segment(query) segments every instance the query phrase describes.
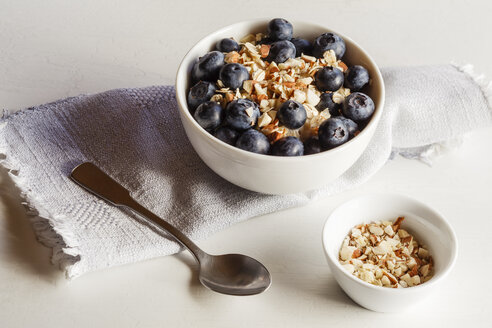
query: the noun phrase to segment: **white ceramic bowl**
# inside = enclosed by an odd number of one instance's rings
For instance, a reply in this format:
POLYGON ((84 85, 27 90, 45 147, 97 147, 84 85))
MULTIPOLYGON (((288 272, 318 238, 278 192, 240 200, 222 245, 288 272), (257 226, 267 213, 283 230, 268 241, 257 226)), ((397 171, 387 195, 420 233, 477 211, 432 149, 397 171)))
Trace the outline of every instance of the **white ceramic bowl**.
POLYGON ((398 312, 406 309, 418 303, 431 293, 438 284, 450 272, 457 258, 457 241, 456 236, 452 228, 442 215, 423 203, 405 196, 392 194, 377 194, 365 196, 348 201, 334 210, 329 217, 324 227, 322 239, 324 249, 330 269, 336 280, 349 297, 362 306, 373 311, 384 312, 398 312), (435 274, 429 281, 414 287, 396 289, 376 286, 363 281, 349 273, 342 267, 338 260, 339 251, 343 240, 355 225, 367 223, 377 220, 389 220, 393 221, 399 216, 405 216, 402 227, 414 235, 417 240, 427 246, 435 264, 435 274))
POLYGON ((360 64, 367 68, 372 80, 368 94, 374 101, 376 105, 375 113, 369 123, 359 135, 348 142, 334 149, 317 154, 297 157, 281 157, 257 154, 245 151, 227 144, 214 137, 198 125, 190 113, 187 104, 187 93, 189 89, 189 77, 192 66, 196 59, 212 50, 217 41, 226 37, 233 37, 238 40, 250 33, 266 32, 268 20, 257 20, 238 23, 223 28, 207 36, 198 42, 186 55, 183 59, 178 70, 176 80, 176 93, 181 120, 187 135, 195 150, 204 162, 216 173, 232 183, 253 191, 270 194, 285 194, 301 192, 320 188, 339 176, 351 166, 360 156, 369 142, 375 130, 382 113, 384 102, 384 86, 381 74, 376 64, 364 50, 349 38, 339 33, 322 26, 298 21, 291 21, 294 27, 294 35, 312 40, 317 36, 326 32, 333 32, 339 34, 346 42, 346 54, 343 59, 348 64, 360 64))

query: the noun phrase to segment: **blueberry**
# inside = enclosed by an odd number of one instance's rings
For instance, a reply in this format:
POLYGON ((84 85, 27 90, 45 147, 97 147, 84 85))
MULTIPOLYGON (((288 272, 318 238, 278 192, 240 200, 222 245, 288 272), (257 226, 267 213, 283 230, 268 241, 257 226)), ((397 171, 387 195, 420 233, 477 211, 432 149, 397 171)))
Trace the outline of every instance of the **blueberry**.
POLYGON ((296 57, 296 47, 292 42, 288 41, 277 41, 272 44, 270 48, 269 55, 269 61, 272 61, 276 63, 284 63, 287 59, 296 57))
POLYGON ((292 100, 287 100, 281 105, 277 113, 277 117, 280 123, 288 128, 293 129, 297 129, 303 126, 306 120, 307 116, 306 110, 302 104, 296 101, 292 100))
POLYGON ((187 99, 189 108, 193 112, 201 104, 209 100, 214 94, 216 90, 214 83, 206 81, 200 81, 193 86, 189 91, 187 99))
POLYGON ((224 54, 218 51, 212 51, 199 58, 195 63, 192 69, 191 74, 192 79, 195 83, 201 80, 213 82, 217 82, 216 81, 219 75, 220 70, 224 64, 224 54))
POLYGON ((332 67, 327 66, 320 69, 315 75, 315 83, 318 90, 323 91, 335 91, 339 89, 343 85, 344 81, 344 77, 343 73, 340 69, 332 67))
POLYGON ((360 131, 359 130, 358 124, 352 120, 348 118, 341 116, 335 117, 339 119, 344 123, 347 128, 349 133, 349 137, 352 138, 355 136, 356 132, 360 131))
POLYGON ((344 40, 339 36, 333 33, 324 33, 315 39, 313 46, 313 55, 318 58, 322 58, 325 51, 334 50, 337 59, 341 59, 345 53, 346 47, 344 40))
POLYGON ((373 101, 370 97, 363 93, 359 92, 356 92, 349 95, 345 100, 343 106, 342 112, 344 116, 356 122, 361 122, 369 119, 375 110, 375 106, 373 101))
POLYGON ((292 24, 287 21, 287 20, 279 18, 277 18, 270 21, 267 28, 267 33, 270 38, 277 41, 280 40, 289 40, 292 38, 293 32, 293 28, 292 24))
POLYGON ((198 106, 194 114, 194 117, 198 124, 205 129, 208 130, 214 129, 219 126, 222 120, 223 113, 222 108, 219 104, 213 101, 207 101, 198 106))
POLYGON ((369 74, 367 70, 362 66, 358 65, 350 66, 345 73, 345 87, 349 88, 352 92, 361 90, 369 81, 369 74))
POLYGON ((246 68, 242 64, 234 63, 230 63, 225 65, 221 68, 219 76, 224 85, 234 90, 238 88, 242 88, 243 82, 249 79, 249 73, 246 68))
POLYGON ((320 143, 319 142, 318 137, 312 136, 314 137, 311 137, 304 142, 304 154, 306 155, 320 153, 321 151, 320 143))
POLYGON ((234 146, 236 142, 239 135, 239 134, 240 133, 235 130, 228 127, 220 127, 215 131, 214 136, 220 140, 226 143, 234 146))
POLYGON ((262 133, 254 129, 248 129, 239 136, 236 143, 236 147, 248 151, 261 154, 268 154, 270 148, 270 144, 267 137, 262 133))
POLYGON ((240 49, 240 47, 238 43, 234 40, 230 38, 224 38, 216 43, 216 49, 221 52, 226 52, 226 53, 234 51, 239 51, 240 49))
POLYGON ((338 116, 342 114, 340 112, 342 105, 334 102, 332 96, 333 98, 333 93, 331 92, 325 92, 320 95, 320 102, 316 105, 316 109, 319 111, 324 111, 322 110, 328 109, 331 116, 338 116))
POLYGON ((337 118, 329 118, 320 125, 318 132, 318 136, 320 144, 322 149, 331 149, 340 145, 344 143, 349 140, 349 134, 348 130, 343 121, 337 118))
POLYGON ((277 156, 302 156, 304 153, 304 146, 302 142, 297 138, 293 136, 290 136, 279 139, 272 145, 271 154, 277 156))
POLYGON ((261 39, 258 43, 259 44, 271 45, 271 44, 275 42, 276 41, 269 37, 265 37, 261 39))
POLYGON ((296 57, 300 57, 302 54, 309 55, 311 54, 312 50, 312 45, 308 40, 300 38, 294 38, 290 40, 294 45, 296 49, 296 57))
POLYGON ((238 99, 229 103, 226 108, 225 123, 234 129, 239 130, 239 131, 249 129, 255 125, 260 115, 259 107, 256 103, 248 99, 238 99))

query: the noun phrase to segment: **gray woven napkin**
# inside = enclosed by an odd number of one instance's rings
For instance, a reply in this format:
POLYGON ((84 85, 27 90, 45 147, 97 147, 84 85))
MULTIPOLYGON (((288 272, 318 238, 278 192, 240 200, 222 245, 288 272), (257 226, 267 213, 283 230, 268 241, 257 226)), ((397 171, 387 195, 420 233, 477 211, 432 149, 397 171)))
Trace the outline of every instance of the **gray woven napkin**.
POLYGON ((176 243, 162 235, 129 213, 113 207, 86 192, 69 180, 68 176, 73 167, 84 161, 94 162, 131 191, 134 198, 196 240, 203 238, 234 223, 259 215, 304 204, 314 198, 331 194, 355 187, 370 178, 392 156, 399 154, 428 161, 448 142, 467 132, 492 123, 490 104, 490 86, 485 86, 479 78, 473 78, 469 67, 459 68, 448 65, 444 66, 393 68, 383 70, 387 91, 386 106, 376 133, 362 157, 341 177, 325 188, 307 193, 283 196, 270 196, 247 191, 231 184, 216 175, 199 159, 187 139, 180 123, 173 86, 158 86, 139 89, 118 89, 94 95, 78 96, 31 108, 10 115, 5 114, 0 123, 0 152, 3 156, 2 165, 8 168, 32 212, 33 227, 39 240, 53 250, 52 260, 66 271, 67 277, 72 278, 94 270, 175 253, 180 249, 176 243))

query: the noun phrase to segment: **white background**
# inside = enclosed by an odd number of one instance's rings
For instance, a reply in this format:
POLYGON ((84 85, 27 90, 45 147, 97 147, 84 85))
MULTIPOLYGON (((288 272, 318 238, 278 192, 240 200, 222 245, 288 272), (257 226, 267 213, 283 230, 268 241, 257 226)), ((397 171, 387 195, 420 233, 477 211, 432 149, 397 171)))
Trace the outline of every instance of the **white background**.
MULTIPOLYGON (((417 327, 462 327, 469 324, 490 328, 491 288, 489 276, 492 269, 491 235, 492 231, 492 156, 490 148, 491 129, 484 129, 467 135, 461 148, 438 159, 432 168, 418 162, 400 159, 390 162, 366 184, 356 190, 320 200, 304 207, 264 216, 236 225, 198 244, 210 252, 238 252, 251 255, 265 263, 273 275, 273 286, 264 294, 251 297, 228 297, 208 291, 197 282, 194 264, 187 253, 92 273, 70 282, 49 262, 50 251, 36 242, 17 192, 2 169, 0 177, 0 327, 276 327, 417 327), (357 195, 381 191, 399 192, 422 200, 443 213, 455 228, 460 242, 458 262, 454 270, 437 291, 406 314, 379 314, 362 309, 350 300, 337 285, 326 265, 321 245, 321 229, 326 217, 337 204, 357 195)), ((108 1, 0 1, 0 109, 16 110, 70 96, 115 88, 145 86, 156 84, 172 84, 180 59, 197 40, 218 28, 238 21, 261 17, 282 17, 319 23, 350 36, 368 51, 380 66, 436 64, 452 61, 473 63, 477 71, 492 77, 492 44, 490 40, 492 3, 487 1, 299 1, 289 4, 285 1, 108 1)))

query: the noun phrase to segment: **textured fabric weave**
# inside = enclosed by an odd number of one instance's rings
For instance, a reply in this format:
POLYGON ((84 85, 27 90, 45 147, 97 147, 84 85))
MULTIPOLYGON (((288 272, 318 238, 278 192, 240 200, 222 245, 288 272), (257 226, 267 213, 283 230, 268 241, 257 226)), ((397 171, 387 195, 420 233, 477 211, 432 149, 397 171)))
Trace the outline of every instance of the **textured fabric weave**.
POLYGON ((247 191, 231 184, 216 175, 199 159, 187 139, 180 121, 173 87, 169 86, 114 90, 94 95, 75 97, 24 110, 4 117, 0 127, 0 153, 5 154, 2 164, 11 170, 11 175, 23 193, 27 204, 34 210, 33 225, 39 240, 53 249, 53 262, 59 264, 70 278, 98 269, 170 254, 180 251, 178 245, 142 222, 138 217, 109 205, 86 192, 69 180, 68 176, 73 167, 84 161, 92 161, 130 190, 134 198, 196 240, 203 238, 234 223, 259 215, 303 204, 317 197, 333 194, 361 184, 379 170, 390 157, 400 153, 407 157, 428 160, 430 155, 437 153, 444 142, 455 139, 468 131, 491 124, 492 118, 485 87, 480 87, 469 74, 452 66, 439 66, 384 69, 383 74, 387 88, 386 106, 376 133, 362 157, 341 177, 325 188, 304 194, 281 196, 269 196, 247 191))

